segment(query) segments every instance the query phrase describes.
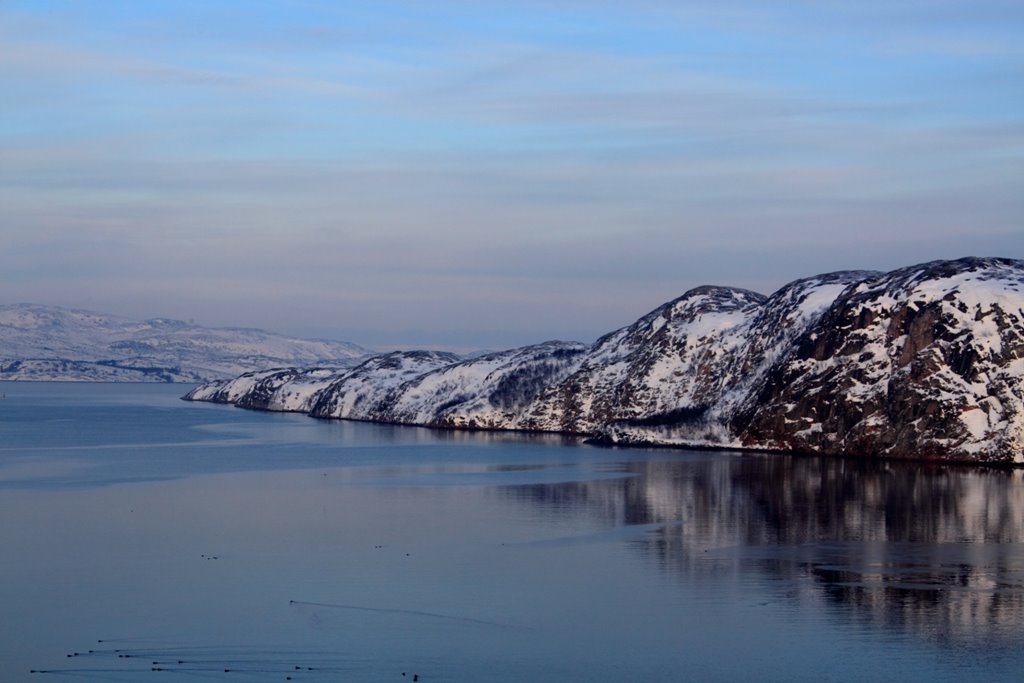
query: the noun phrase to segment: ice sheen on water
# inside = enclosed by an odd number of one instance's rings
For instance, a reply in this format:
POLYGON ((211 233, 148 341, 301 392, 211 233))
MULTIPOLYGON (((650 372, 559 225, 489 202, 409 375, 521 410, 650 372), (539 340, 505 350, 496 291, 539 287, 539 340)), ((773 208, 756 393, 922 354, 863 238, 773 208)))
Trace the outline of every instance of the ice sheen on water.
POLYGON ((422 681, 820 680, 1017 681, 1024 664, 1024 471, 688 451, 594 448, 556 437, 451 432, 307 418, 178 401, 180 386, 4 384, 0 388, 0 538, 0 680, 343 680, 422 681))

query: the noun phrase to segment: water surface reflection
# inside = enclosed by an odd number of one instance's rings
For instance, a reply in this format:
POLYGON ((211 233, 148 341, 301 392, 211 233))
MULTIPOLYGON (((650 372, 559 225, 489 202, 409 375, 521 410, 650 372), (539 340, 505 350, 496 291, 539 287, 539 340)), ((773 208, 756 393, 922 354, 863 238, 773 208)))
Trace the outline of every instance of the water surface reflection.
MULTIPOLYGON (((449 432, 311 419, 179 401, 174 386, 8 386, 0 414, 0 605, 0 679, 40 680, 34 669, 94 680, 241 680, 280 680, 302 663, 354 680, 400 680, 402 672, 422 674, 422 681, 818 680, 1017 681, 1024 661, 1019 634, 1024 623, 1024 472, 704 452, 594 448, 569 440, 502 433, 449 432), (139 656, 124 660, 118 648, 88 653, 110 637, 139 656), (193 653, 203 663, 167 664, 171 654, 193 653)), ((307 672, 307 680, 330 680, 321 672, 307 672)))
POLYGON ((501 489, 508 498, 563 516, 567 510, 585 511, 610 527, 638 527, 647 531, 630 537, 636 551, 680 579, 692 583, 702 575, 757 571, 765 582, 785 580, 789 599, 832 603, 837 617, 902 629, 915 636, 967 644, 1019 645, 1024 606, 1024 471, 774 456, 693 456, 622 464, 620 478, 549 485, 512 486, 501 489))

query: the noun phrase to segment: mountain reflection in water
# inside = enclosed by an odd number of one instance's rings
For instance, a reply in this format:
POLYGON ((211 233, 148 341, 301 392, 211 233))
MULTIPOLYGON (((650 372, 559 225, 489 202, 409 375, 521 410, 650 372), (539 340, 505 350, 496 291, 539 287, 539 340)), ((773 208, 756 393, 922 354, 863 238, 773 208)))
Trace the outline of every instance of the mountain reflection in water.
POLYGON ((1018 645, 1024 617, 1024 471, 780 456, 698 457, 622 463, 622 478, 556 484, 504 487, 503 494, 562 516, 568 510, 584 510, 606 526, 648 528, 631 542, 636 550, 681 580, 695 581, 709 573, 756 572, 765 580, 782 579, 795 592, 786 597, 835 605, 835 617, 902 630, 910 635, 953 645, 985 644, 988 648, 1018 645))

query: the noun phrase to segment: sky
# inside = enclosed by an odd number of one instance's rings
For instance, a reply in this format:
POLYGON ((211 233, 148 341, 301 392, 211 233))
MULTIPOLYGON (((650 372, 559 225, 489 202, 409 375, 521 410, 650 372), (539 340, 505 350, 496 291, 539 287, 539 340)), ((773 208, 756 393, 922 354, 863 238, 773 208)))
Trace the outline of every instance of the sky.
POLYGON ((839 269, 886 270, 936 259, 973 255, 1024 258, 1024 3, 1019 0, 764 0, 336 1, 183 0, 31 2, 0 0, 0 303, 28 302, 90 309, 138 318, 173 317, 211 326, 240 326, 349 341, 376 348, 500 349, 552 339, 590 341, 701 284, 731 285, 769 293, 794 279, 839 269))

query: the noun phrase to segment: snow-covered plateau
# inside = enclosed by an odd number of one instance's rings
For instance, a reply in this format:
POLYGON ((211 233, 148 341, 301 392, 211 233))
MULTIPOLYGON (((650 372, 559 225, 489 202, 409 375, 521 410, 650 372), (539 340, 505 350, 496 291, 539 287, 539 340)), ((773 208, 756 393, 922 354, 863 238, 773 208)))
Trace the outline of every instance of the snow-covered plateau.
POLYGON ((586 435, 609 444, 734 448, 804 453, 1022 464, 1024 453, 1024 261, 999 258, 968 258, 932 262, 888 272, 844 271, 794 281, 769 296, 737 288, 703 286, 692 290, 592 344, 553 341, 464 360, 448 354, 426 351, 398 352, 373 357, 352 369, 291 369, 255 372, 198 387, 184 398, 231 403, 248 408, 304 412, 314 416, 454 428, 545 431, 586 435))
POLYGON ((314 364, 350 367, 372 352, 349 343, 294 338, 254 329, 210 328, 164 318, 139 321, 88 311, 30 304, 0 305, 0 380, 63 381, 200 382, 233 377, 247 371, 281 366, 314 364))

